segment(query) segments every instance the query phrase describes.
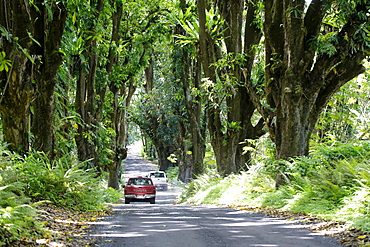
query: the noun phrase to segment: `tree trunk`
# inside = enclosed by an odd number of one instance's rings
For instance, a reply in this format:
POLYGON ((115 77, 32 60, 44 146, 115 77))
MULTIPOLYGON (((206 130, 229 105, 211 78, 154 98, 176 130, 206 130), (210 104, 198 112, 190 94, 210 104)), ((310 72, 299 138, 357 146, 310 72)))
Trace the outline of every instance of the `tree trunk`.
POLYGON ((8 71, 0 71, 0 85, 2 93, 0 100, 0 110, 2 118, 3 131, 4 135, 4 141, 9 144, 9 149, 13 151, 22 153, 29 151, 29 108, 34 90, 34 85, 32 82, 32 63, 28 57, 31 45, 31 41, 28 32, 32 33, 33 29, 30 13, 30 8, 28 1, 12 0, 4 0, 0 2, 0 24, 11 36, 7 37, 3 35, 0 38, 0 50, 4 51, 6 55, 6 59, 11 61, 11 66, 8 71))
POLYGON ((16 152, 23 153, 30 150, 29 133, 29 108, 34 90, 29 71, 28 66, 30 62, 26 56, 20 51, 15 49, 9 58, 13 61, 11 70, 9 72, 10 74, 5 81, 6 83, 3 88, 5 93, 1 97, 1 105, 0 109, 2 117, 2 122, 4 137, 4 141, 9 144, 9 149, 16 152))
POLYGON ((98 168, 100 170, 96 145, 96 128, 97 124, 95 107, 94 106, 96 93, 95 88, 95 81, 98 58, 95 49, 97 44, 95 38, 88 38, 96 33, 96 23, 100 17, 104 4, 104 0, 98 0, 95 6, 93 6, 94 12, 90 23, 84 36, 86 39, 85 50, 82 55, 86 59, 87 63, 82 62, 81 59, 76 63, 77 67, 76 71, 79 71, 79 76, 77 80, 75 104, 76 111, 80 116, 82 122, 78 124, 77 134, 75 138, 77 146, 79 160, 83 161, 90 160, 94 167, 98 168), (84 72, 88 69, 88 73, 84 72))
POLYGON ((181 182, 187 183, 191 182, 191 181, 194 176, 193 169, 193 165, 191 161, 192 159, 192 155, 190 155, 184 152, 183 151, 181 155, 185 158, 183 160, 179 162, 178 167, 179 167, 178 180, 183 181, 181 182))
MULTIPOLYGON (((237 169, 235 161, 236 153, 236 144, 230 141, 226 142, 223 142, 223 138, 216 139, 214 138, 212 142, 212 145, 216 160, 218 171, 220 174, 224 176, 237 172, 237 169)), ((235 138, 231 137, 229 138, 235 140, 235 138)))
MULTIPOLYGON (((10 95, 5 92, 4 97, 8 97, 8 100, 3 100, 1 108, 2 119, 2 123, 4 138, 5 143, 9 144, 9 150, 23 154, 24 153, 30 150, 29 141, 29 132, 28 134, 29 126, 29 112, 28 112, 31 96, 26 92, 21 92, 22 100, 12 99, 10 95), (16 115, 18 117, 12 117, 16 115)), ((14 98, 14 93, 11 93, 13 96, 14 98)))
POLYGON ((177 158, 177 164, 179 168, 178 177, 179 180, 186 183, 190 182, 193 177, 193 167, 194 169, 193 160, 193 153, 188 151, 190 150, 189 146, 188 148, 187 133, 191 132, 190 130, 184 122, 185 121, 179 121, 178 126, 178 137, 176 142, 177 146, 177 149, 175 153, 177 158))
POLYGON ((118 190, 120 187, 119 179, 119 175, 118 171, 119 171, 121 166, 118 167, 116 163, 111 163, 107 165, 108 171, 108 187, 111 188, 118 190))
POLYGON ((163 145, 159 143, 157 143, 156 148, 158 156, 158 166, 160 171, 167 171, 169 167, 174 167, 174 165, 169 159, 168 161, 168 157, 175 152, 175 151, 174 147, 166 145, 163 145))
MULTIPOLYGON (((191 93, 193 89, 201 91, 201 63, 195 59, 190 58, 188 50, 177 45, 175 47, 176 55, 174 61, 174 71, 175 77, 181 79, 182 87, 184 94, 184 101, 187 115, 180 120, 179 125, 179 131, 180 137, 178 142, 178 149, 177 153, 179 157, 179 179, 184 182, 188 182, 192 179, 204 172, 204 167, 203 163, 205 154, 205 134, 206 128, 205 124, 202 124, 202 114, 203 116, 202 100, 200 96, 195 96, 191 93), (184 124, 185 120, 189 124, 184 124)), ((182 27, 178 25, 175 32, 182 35, 186 35, 186 33, 182 27)), ((186 11, 186 4, 184 0, 180 0, 180 4, 184 14, 186 11)))
MULTIPOLYGON (((231 157, 235 154, 229 152, 225 149, 225 145, 229 145, 230 143, 224 135, 222 131, 222 124, 220 114, 221 110, 220 105, 221 102, 217 102, 215 106, 208 104, 207 109, 208 125, 211 143, 216 157, 217 168, 220 174, 225 175, 229 174, 236 171, 234 160, 233 161, 231 157)), ((212 82, 216 83, 216 72, 211 68, 211 64, 213 64, 216 60, 215 56, 216 52, 214 47, 215 43, 210 36, 206 27, 206 8, 204 0, 198 0, 197 4, 199 19, 199 55, 203 68, 204 73, 207 78, 212 82)))
POLYGON ((131 100, 136 88, 132 83, 128 83, 129 85, 124 84, 120 89, 113 89, 114 85, 111 85, 111 90, 114 95, 113 107, 114 111, 111 115, 111 121, 115 134, 113 137, 111 149, 113 150, 113 157, 111 157, 111 163, 108 164, 109 177, 108 182, 108 186, 115 189, 119 189, 119 175, 121 171, 122 166, 122 162, 127 156, 128 133, 127 110, 129 108, 131 100), (126 98, 122 101, 125 105, 119 104, 119 97, 123 97, 126 98))
MULTIPOLYGON (((113 152, 113 156, 110 157, 111 162, 107 165, 109 174, 108 181, 108 186, 117 190, 119 189, 120 174, 122 166, 122 162, 127 156, 127 143, 128 133, 127 110, 136 88, 130 82, 116 82, 117 78, 110 78, 111 84, 109 85, 109 89, 112 93, 114 98, 112 105, 113 112, 110 116, 110 121, 111 127, 114 131, 115 135, 112 136, 112 143, 110 148, 113 152), (120 105, 120 97, 125 97, 122 101, 124 105, 120 105), (122 84, 122 87, 117 86, 122 84)), ((122 4, 117 4, 116 11, 113 12, 112 21, 113 25, 111 37, 111 45, 109 50, 108 61, 106 68, 108 74, 112 74, 113 70, 113 66, 117 65, 118 61, 119 61, 116 54, 116 46, 118 45, 120 37, 120 27, 122 15, 122 4)))
MULTIPOLYGON (((197 60, 193 60, 191 64, 191 69, 187 66, 183 66, 184 71, 183 72, 184 76, 182 77, 185 100, 186 109, 188 117, 189 125, 189 129, 188 133, 190 133, 191 147, 190 147, 193 169, 192 179, 204 172, 204 166, 203 164, 205 153, 206 144, 205 146, 206 137, 206 121, 202 121, 202 115, 205 115, 202 112, 202 99, 198 96, 192 96, 190 92, 191 88, 187 79, 189 74, 192 79, 191 83, 196 90, 201 90, 201 65, 197 60), (189 71, 186 73, 185 69, 189 71)), ((183 53, 183 58, 187 61, 188 55, 185 50, 183 53)))
MULTIPOLYGON (((217 1, 217 5, 225 21, 224 36, 228 54, 237 57, 238 54, 245 54, 248 58, 245 62, 233 64, 233 69, 226 68, 219 70, 218 78, 226 84, 235 84, 226 98, 226 105, 228 110, 226 123, 221 122, 221 106, 222 102, 215 102, 219 105, 212 104, 212 107, 208 107, 208 126, 210 134, 211 142, 216 158, 218 170, 220 174, 225 175, 247 168, 246 163, 248 163, 248 155, 243 155, 243 145, 239 145, 247 139, 257 139, 264 133, 263 129, 263 120, 253 127, 252 123, 252 119, 255 109, 256 109, 245 88, 240 86, 240 82, 246 82, 250 83, 250 72, 252 69, 255 56, 253 46, 259 43, 261 36, 261 31, 254 22, 256 8, 254 3, 242 1, 230 1, 217 1), (244 31, 245 34, 244 49, 242 40, 243 26, 243 12, 247 3, 247 13, 244 31), (222 131, 225 125, 227 131, 222 131), (242 73, 242 71, 250 71, 247 73, 242 73)), ((205 4, 203 0, 198 0, 200 51, 200 55, 205 76, 215 83, 217 79, 216 72, 213 66, 209 66, 216 61, 216 54, 221 53, 215 50, 215 42, 210 36, 209 32, 206 28, 205 4)))
MULTIPOLYGON (((235 161, 236 171, 244 171, 248 170, 249 165, 251 161, 251 151, 245 151, 244 148, 254 146, 250 142, 250 140, 256 140, 266 133, 264 129, 265 124, 262 118, 256 124, 252 125, 252 119, 255 113, 255 108, 248 94, 247 90, 244 86, 238 88, 238 93, 234 96, 232 107, 236 109, 230 112, 238 114, 234 117, 230 117, 231 120, 240 122, 240 129, 237 133, 234 141, 235 157, 235 161)), ((250 74, 245 74, 246 78, 250 79, 250 74)))
POLYGON ((56 76, 60 65, 62 61, 62 55, 59 51, 60 47, 67 14, 66 10, 62 3, 52 3, 51 9, 53 13, 53 19, 49 22, 46 18, 48 14, 43 2, 43 1, 35 3, 38 9, 32 8, 33 18, 35 21, 35 33, 34 37, 40 45, 36 44, 33 45, 33 53, 40 57, 40 60, 36 61, 37 65, 34 72, 37 89, 37 93, 35 95, 35 99, 32 105, 34 110, 32 120, 32 125, 31 129, 34 136, 34 142, 32 146, 35 149, 49 154, 49 158, 52 159, 54 155, 53 153, 54 143, 54 108, 55 110, 54 94, 56 82, 56 76))
MULTIPOLYGON (((78 66, 80 72, 77 80, 76 91, 75 104, 76 112, 81 116, 81 121, 78 125, 77 131, 77 135, 75 137, 78 152, 78 156, 80 161, 85 161, 89 160, 93 163, 95 167, 98 167, 97 162, 97 155, 95 145, 95 133, 93 124, 95 123, 94 111, 89 111, 88 108, 87 101, 95 98, 88 94, 92 92, 94 96, 95 95, 93 91, 87 89, 95 86, 91 85, 94 81, 90 81, 86 78, 92 78, 92 76, 88 77, 84 71, 86 64, 83 64, 80 60, 80 64, 78 66)), ((93 55, 90 59, 97 59, 93 55)), ((89 72, 95 74, 94 70, 89 72)), ((89 55, 85 52, 86 57, 89 55)), ((93 66, 90 70, 95 68, 93 66)))
MULTIPOLYGON (((353 13, 348 16, 348 22, 340 28, 334 41, 329 44, 336 48, 334 55, 319 51, 312 43, 313 37, 321 36, 324 15, 331 6, 324 1, 312 1, 308 9, 304 10, 305 0, 288 1, 274 0, 265 2, 265 24, 266 68, 266 89, 269 106, 275 108, 276 124, 268 125, 270 134, 276 145, 276 158, 286 160, 292 157, 307 155, 309 150, 309 142, 311 134, 320 114, 334 93, 348 81, 363 72, 364 68, 361 64, 369 47, 362 49, 353 48, 353 45, 361 42, 359 38, 354 38, 360 26, 369 21, 368 17, 364 19, 357 13, 369 9, 364 2, 354 6, 353 13)), ((278 186, 286 182, 283 178, 289 177, 284 172, 283 164, 277 174, 276 185, 278 186)))

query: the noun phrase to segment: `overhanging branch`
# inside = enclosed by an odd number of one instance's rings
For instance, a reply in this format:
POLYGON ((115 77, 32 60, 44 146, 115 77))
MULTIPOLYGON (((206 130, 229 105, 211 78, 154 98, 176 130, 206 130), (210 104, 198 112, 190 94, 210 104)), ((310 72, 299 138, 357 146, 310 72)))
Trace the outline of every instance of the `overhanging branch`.
MULTIPOLYGON (((273 111, 263 106, 259 97, 256 92, 255 88, 251 85, 250 81, 245 80, 245 86, 247 90, 251 100, 259 113, 260 113, 262 117, 265 121, 268 127, 270 128, 274 127, 272 125, 272 120, 275 115, 273 111)), ((243 68, 242 67, 242 71, 243 73, 245 78, 248 78, 248 73, 247 69, 243 68)))

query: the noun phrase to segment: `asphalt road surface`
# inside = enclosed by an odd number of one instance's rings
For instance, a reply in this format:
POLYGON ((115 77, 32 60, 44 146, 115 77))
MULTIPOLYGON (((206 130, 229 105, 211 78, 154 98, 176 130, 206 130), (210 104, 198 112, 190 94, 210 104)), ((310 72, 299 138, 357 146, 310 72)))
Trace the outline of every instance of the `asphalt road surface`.
MULTIPOLYGON (((135 246, 142 247, 220 247, 261 246, 270 247, 274 246, 289 247, 332 247, 341 245, 333 239, 319 235, 289 221, 267 217, 261 214, 237 210, 225 207, 220 207, 213 205, 203 205, 199 206, 191 205, 173 204, 179 192, 178 188, 170 187, 168 191, 158 191, 155 206, 145 202, 136 202, 129 204, 120 203, 113 205, 113 215, 98 222, 90 236, 100 239, 98 246, 105 247, 135 246)), ((125 162, 127 176, 143 174, 155 168, 152 164, 139 157, 133 148, 125 162)))

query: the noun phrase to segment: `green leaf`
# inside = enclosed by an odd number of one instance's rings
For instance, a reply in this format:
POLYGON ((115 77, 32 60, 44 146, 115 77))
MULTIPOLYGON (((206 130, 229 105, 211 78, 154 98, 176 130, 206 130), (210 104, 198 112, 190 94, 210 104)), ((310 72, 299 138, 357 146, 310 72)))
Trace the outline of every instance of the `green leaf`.
POLYGON ((29 60, 34 64, 35 62, 33 58, 31 56, 26 49, 25 49, 19 44, 17 44, 18 47, 29 60))

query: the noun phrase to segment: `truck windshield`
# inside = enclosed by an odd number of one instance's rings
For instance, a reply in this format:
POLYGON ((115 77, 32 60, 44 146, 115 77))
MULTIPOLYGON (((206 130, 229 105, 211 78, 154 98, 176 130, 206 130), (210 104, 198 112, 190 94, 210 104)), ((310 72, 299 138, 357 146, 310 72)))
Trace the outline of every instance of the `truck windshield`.
POLYGON ((128 185, 153 185, 151 180, 146 178, 133 178, 128 181, 128 185))
POLYGON ((150 176, 153 177, 164 177, 164 173, 151 173, 150 176))

